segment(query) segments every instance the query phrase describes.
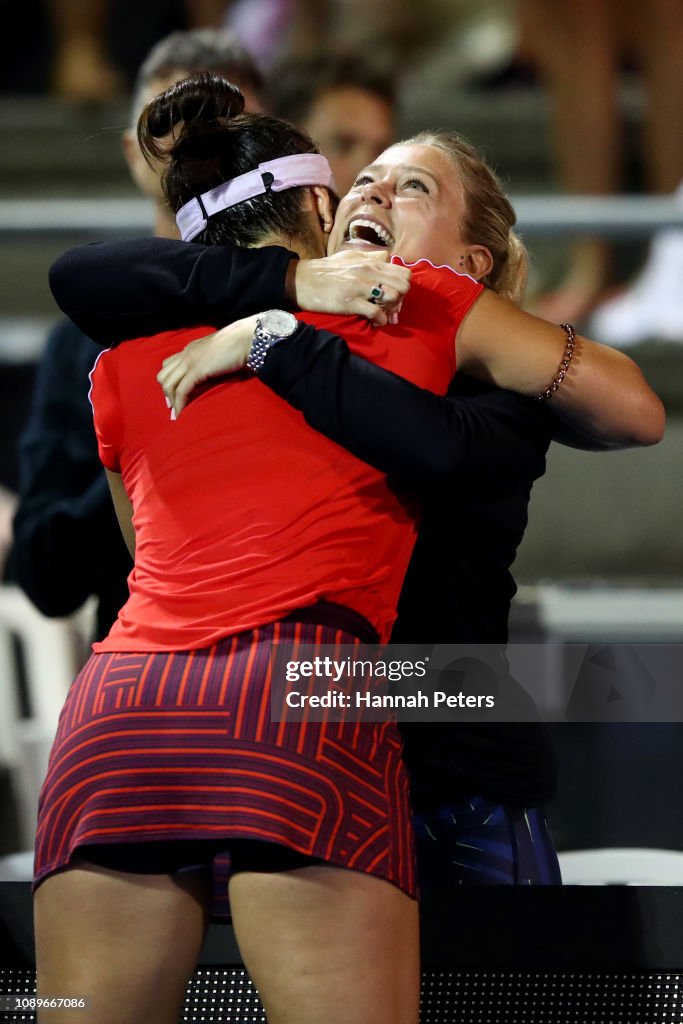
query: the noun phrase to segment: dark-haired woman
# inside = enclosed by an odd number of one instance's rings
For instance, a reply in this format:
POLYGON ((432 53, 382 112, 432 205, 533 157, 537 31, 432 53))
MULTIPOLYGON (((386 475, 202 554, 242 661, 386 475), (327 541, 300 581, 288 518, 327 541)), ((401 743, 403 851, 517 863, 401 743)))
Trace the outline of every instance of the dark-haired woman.
MULTIPOLYGON (((274 642, 319 648, 387 637, 416 530, 416 509, 388 486, 386 478, 318 434, 252 376, 213 387, 174 423, 155 379, 162 360, 204 329, 162 335, 103 354, 92 374, 92 399, 100 449, 123 528, 136 547, 129 601, 73 685, 63 711, 41 799, 36 844, 36 932, 39 991, 88 993, 93 1022, 176 1021, 203 938, 209 906, 207 884, 215 857, 227 851, 231 858, 230 906, 240 948, 271 1020, 413 1023, 417 1018, 418 962, 413 844, 400 738, 395 723, 282 724, 271 720, 269 659, 274 642)), ((249 192, 251 170, 267 163, 268 187, 258 171, 255 190, 213 221, 210 229, 244 244, 286 243, 303 256, 322 256, 334 216, 329 169, 309 138, 268 117, 230 117, 235 98, 228 84, 201 79, 175 88, 149 110, 149 120, 177 134, 166 186, 179 188, 176 207, 198 194, 193 175, 209 187, 230 179, 249 192)), ((355 344, 423 386, 444 392, 455 368, 448 319, 466 310, 481 289, 471 280, 432 326, 420 325, 420 303, 408 304, 420 357, 411 346, 392 353, 389 337, 357 323, 355 344)), ((50 1010, 55 1021, 70 1019, 70 1011, 50 1010)), ((296 335, 313 330, 294 321, 296 335)), ((398 287, 408 275, 396 267, 398 287)))
MULTIPOLYGON (((129 600, 116 625, 74 687, 61 724, 42 801, 37 862, 36 920, 42 990, 58 978, 99 984, 97 1020, 134 1020, 149 1012, 144 988, 153 976, 160 1021, 173 1018, 201 940, 203 917, 194 869, 211 861, 218 847, 205 841, 218 834, 234 860, 230 892, 237 937, 272 1021, 287 1019, 285 1007, 295 1005, 297 1020, 337 1019, 327 1000, 343 984, 354 1002, 338 1009, 338 1020, 415 1020, 417 985, 415 913, 405 806, 405 782, 395 758, 400 748, 391 722, 359 739, 334 736, 335 757, 325 742, 316 744, 313 772, 305 729, 273 731, 264 702, 267 691, 266 651, 274 637, 354 642, 368 635, 365 618, 384 639, 395 615, 395 602, 415 534, 415 512, 387 487, 385 479, 309 432, 292 411, 269 398, 257 379, 228 381, 207 390, 173 424, 153 381, 154 369, 200 329, 105 353, 93 375, 93 393, 101 451, 125 525, 127 492, 135 508, 136 565, 129 600), (266 790, 286 786, 301 767, 306 765, 305 801, 327 784, 364 807, 330 835, 317 824, 305 836, 303 807, 289 798, 295 814, 274 813, 263 803, 266 790), (112 991, 103 982, 126 963, 111 956, 109 926, 123 917, 131 922, 137 959, 121 1014, 105 1009, 112 991), (367 770, 385 779, 381 818, 368 821, 367 770), (176 925, 184 939, 178 977, 167 978, 168 949, 162 941, 176 925), (287 850, 264 853, 243 841, 265 839, 287 850), (49 947, 68 928, 81 937, 49 947), (287 958, 277 939, 287 933, 287 958), (352 786, 365 784, 365 800, 352 786)), ((165 189, 189 236, 215 242, 235 235, 244 245, 283 241, 302 254, 319 256, 332 215, 325 179, 294 179, 303 189, 288 218, 267 222, 273 209, 278 215, 284 165, 256 169, 270 154, 257 151, 251 128, 258 127, 263 145, 291 146, 271 120, 209 118, 222 85, 186 82, 152 106, 147 123, 151 137, 174 135, 165 189), (238 165, 240 135, 249 143, 247 166, 238 165), (220 139, 218 161, 207 173, 207 155, 220 139)), ((492 272, 491 254, 456 233, 454 261, 474 276, 418 264, 397 326, 374 332, 365 323, 347 322, 344 331, 354 349, 422 386, 444 393, 454 369, 453 335, 481 304, 482 289, 473 278, 492 272)), ((428 164, 407 176, 401 160, 391 166, 389 180, 437 201, 407 222, 419 236, 425 212, 434 223, 462 200, 446 156, 418 153, 428 164)), ((543 352, 538 332, 523 374, 528 389, 557 357, 557 338, 543 352)), ((254 339, 252 366, 265 356, 262 336, 254 339)), ((611 421, 612 429, 624 429, 624 416, 611 421)))

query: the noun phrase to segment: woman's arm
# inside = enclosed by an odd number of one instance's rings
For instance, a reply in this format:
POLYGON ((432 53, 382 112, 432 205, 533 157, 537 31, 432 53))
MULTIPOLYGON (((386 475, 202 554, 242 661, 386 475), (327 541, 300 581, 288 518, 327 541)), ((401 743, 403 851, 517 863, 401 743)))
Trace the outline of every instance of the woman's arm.
POLYGON ((291 251, 273 246, 250 249, 227 246, 206 246, 169 239, 149 238, 107 243, 93 243, 68 250, 50 267, 49 284, 58 306, 82 331, 105 348, 128 338, 142 337, 193 324, 207 323, 219 326, 267 308, 303 308, 319 312, 357 314, 379 325, 385 324, 393 302, 398 303, 408 289, 411 274, 409 269, 388 263, 386 253, 341 253, 325 259, 299 261, 291 251), (389 301, 382 306, 369 302, 370 288, 381 284, 389 301))
POLYGON ((49 281, 52 293, 60 309, 90 337, 105 347, 125 339, 144 336, 201 322, 221 325, 247 313, 288 304, 285 288, 289 266, 294 254, 277 246, 254 250, 223 246, 205 246, 169 239, 146 238, 108 243, 94 243, 77 247, 62 254, 50 268, 49 281))
POLYGON ((135 558, 135 532, 133 524, 133 510, 132 505, 123 485, 121 474, 105 469, 107 479, 110 489, 116 515, 123 537, 131 557, 135 558))
POLYGON ((512 392, 485 385, 458 373, 447 397, 438 396, 352 353, 343 338, 318 330, 309 337, 303 332, 270 350, 258 377, 303 414, 310 425, 363 460, 405 484, 421 487, 455 481, 463 475, 485 479, 488 486, 506 487, 522 478, 534 479, 542 474, 553 419, 541 404, 512 392))
MULTIPOLYGON (((387 321, 384 309, 368 302, 368 279, 381 280, 397 299, 407 284, 405 268, 359 259, 355 275, 343 260, 368 254, 341 253, 336 257, 315 261, 290 262, 292 254, 280 249, 239 250, 229 247, 208 247, 161 239, 82 246, 67 253, 54 264, 50 282, 59 305, 91 336, 104 345, 201 320, 219 324, 249 310, 301 304, 304 308, 369 315, 377 324, 387 321), (275 302, 276 294, 263 292, 279 275, 275 264, 268 271, 269 254, 282 261, 276 290, 285 291, 285 302, 275 302)), ((566 381, 550 402, 553 410, 588 439, 587 446, 621 447, 656 443, 663 436, 664 409, 635 363, 622 353, 580 338, 566 381)), ((563 331, 526 313, 487 290, 475 303, 465 319, 458 336, 458 364, 473 375, 527 395, 538 395, 555 376, 566 345, 563 331)))
MULTIPOLYGON (((408 484, 430 484, 473 470, 499 480, 520 473, 520 462, 544 456, 549 440, 549 418, 544 407, 519 395, 490 388, 486 394, 464 394, 462 387, 457 398, 442 398, 351 353, 344 339, 302 323, 293 336, 270 349, 258 377, 303 414, 310 425, 366 462, 408 484)), ((248 318, 189 344, 185 349, 166 360, 157 378, 179 416, 195 386, 205 379, 242 369, 251 344, 256 318, 248 318)))
MULTIPOLYGON (((662 439, 665 420, 664 408, 659 398, 649 386, 636 363, 622 352, 577 336, 575 350, 566 377, 549 402, 554 412, 581 433, 606 446, 622 447, 655 444, 662 439)), ((457 346, 459 368, 481 379, 530 396, 540 395, 556 376, 566 348, 567 338, 562 329, 527 313, 487 289, 476 301, 466 316, 458 333, 457 346)))

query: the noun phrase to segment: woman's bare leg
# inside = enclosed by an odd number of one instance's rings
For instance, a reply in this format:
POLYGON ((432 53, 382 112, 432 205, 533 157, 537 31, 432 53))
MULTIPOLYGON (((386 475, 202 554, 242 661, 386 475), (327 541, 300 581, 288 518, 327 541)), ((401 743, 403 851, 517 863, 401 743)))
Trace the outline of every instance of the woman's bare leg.
POLYGON ((111 0, 46 0, 46 7, 52 24, 55 51, 52 73, 52 89, 55 95, 70 101, 97 102, 110 102, 125 93, 124 75, 113 63, 108 50, 107 31, 112 7, 111 0))
MULTIPOLYGON (((619 45, 612 16, 611 0, 518 0, 525 50, 535 62, 548 93, 551 132, 558 183, 566 194, 615 194, 621 190, 622 130, 618 101, 619 45)), ((593 235, 575 239, 569 247, 569 260, 564 279, 557 289, 543 296, 534 304, 533 311, 552 321, 580 319, 588 313, 608 282, 611 274, 611 248, 604 240, 593 235)))
POLYGON ((628 16, 633 48, 638 58, 647 100, 644 118, 644 161, 647 177, 647 185, 652 192, 666 194, 674 191, 683 177, 683 133, 680 126, 683 104, 683 6, 679 0, 651 0, 645 5, 635 0, 626 0, 624 14, 628 16))
POLYGON ((240 872, 231 877, 229 892, 235 933, 246 966, 258 990, 270 1024, 402 1024, 417 1024, 419 1008, 418 904, 390 883, 362 873, 325 866, 312 866, 291 871, 274 873, 240 872))
POLYGON ((202 946, 207 923, 207 897, 205 877, 197 872, 174 875, 141 875, 117 872, 81 862, 76 866, 45 880, 36 892, 34 906, 39 997, 87 997, 89 1009, 48 1009, 38 1016, 40 1024, 127 1024, 177 1024, 189 982, 202 946))
MULTIPOLYGON (((683 178, 683 135, 679 126, 683 101, 683 6, 679 0, 650 0, 646 5, 639 0, 611 0, 615 16, 621 27, 627 52, 632 56, 639 72, 645 102, 641 127, 642 138, 640 155, 643 171, 643 189, 652 193, 671 194, 678 189, 683 178)), ((657 233, 650 238, 646 258, 635 277, 598 307, 586 330, 600 341, 620 348, 656 337, 680 340, 683 334, 678 287, 683 257, 683 232, 669 229, 657 233)))

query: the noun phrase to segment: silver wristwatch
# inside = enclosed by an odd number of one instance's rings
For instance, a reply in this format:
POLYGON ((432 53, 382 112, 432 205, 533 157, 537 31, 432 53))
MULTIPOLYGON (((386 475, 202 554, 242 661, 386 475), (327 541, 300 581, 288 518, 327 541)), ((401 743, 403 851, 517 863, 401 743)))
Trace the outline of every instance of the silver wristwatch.
POLYGON ((260 371, 265 361, 267 353, 272 346, 289 337, 295 332, 299 325, 298 321, 291 313, 277 309, 263 312, 258 318, 253 340, 246 362, 247 367, 256 373, 260 371))

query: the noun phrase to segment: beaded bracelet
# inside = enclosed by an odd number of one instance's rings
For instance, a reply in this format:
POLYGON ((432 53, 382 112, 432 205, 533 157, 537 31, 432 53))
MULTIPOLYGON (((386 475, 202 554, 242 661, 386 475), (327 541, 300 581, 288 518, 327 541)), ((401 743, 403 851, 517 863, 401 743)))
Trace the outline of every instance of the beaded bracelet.
POLYGON ((574 353, 576 337, 575 328, 570 324, 564 323, 559 326, 565 331, 567 338, 567 342, 564 354, 559 366, 558 373, 550 384, 536 399, 538 401, 545 401, 551 398, 561 385, 566 375, 574 353))

